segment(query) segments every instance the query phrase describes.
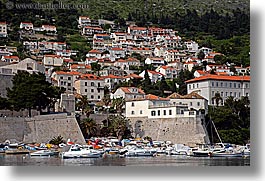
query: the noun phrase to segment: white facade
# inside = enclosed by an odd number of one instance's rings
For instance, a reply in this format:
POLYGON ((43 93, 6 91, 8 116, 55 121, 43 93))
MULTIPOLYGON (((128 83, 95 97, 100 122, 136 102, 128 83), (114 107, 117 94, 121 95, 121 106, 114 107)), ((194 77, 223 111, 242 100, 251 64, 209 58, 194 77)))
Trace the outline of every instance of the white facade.
MULTIPOLYGON (((148 72, 149 77, 151 81, 152 82, 156 83, 156 82, 161 80, 163 76, 163 74, 159 73, 159 72, 147 70, 148 72)), ((145 71, 143 71, 143 72, 138 75, 141 76, 144 80, 145 71)))
POLYGON ((138 99, 143 98, 145 97, 145 93, 140 89, 136 87, 121 87, 117 89, 114 94, 111 95, 111 99, 114 99, 122 97, 123 98, 126 100, 134 99, 138 99))
POLYGON ((6 22, 0 22, 0 37, 7 37, 7 26, 6 22))
POLYGON ((76 90, 77 93, 82 95, 86 95, 89 101, 100 101, 104 96, 104 79, 98 77, 94 75, 90 74, 89 76, 83 77, 79 79, 74 82, 74 86, 76 90))
POLYGON ((196 111, 189 111, 186 105, 175 105, 171 104, 169 100, 148 100, 142 99, 144 100, 136 100, 126 101, 126 117, 129 118, 145 117, 150 118, 168 118, 189 117, 195 117, 197 116, 196 111))
POLYGON ((211 75, 203 76, 190 80, 186 81, 187 85, 187 89, 188 93, 195 91, 200 95, 207 99, 209 103, 209 105, 211 105, 215 104, 215 100, 211 99, 216 96, 214 94, 219 93, 223 100, 220 104, 221 105, 224 103, 227 98, 231 96, 235 98, 235 99, 239 99, 243 96, 250 96, 250 77, 248 76, 223 76, 213 75, 209 74, 211 75))
POLYGON ((33 24, 29 22, 21 22, 20 25, 20 29, 31 30, 33 30, 33 24))
POLYGON ((46 70, 50 69, 51 68, 58 67, 62 66, 64 58, 60 56, 56 55, 45 55, 43 59, 43 65, 45 66, 46 70))
POLYGON ((67 93, 73 93, 74 91, 74 83, 78 78, 81 74, 82 73, 76 72, 70 72, 56 71, 58 72, 53 72, 51 76, 55 81, 53 82, 56 82, 56 86, 65 88, 67 93))
POLYGON ((145 60, 145 64, 149 64, 150 65, 151 64, 156 67, 163 65, 165 65, 165 61, 164 58, 156 57, 154 57, 150 58, 152 57, 148 58, 145 60))
POLYGON ((198 43, 197 43, 194 41, 188 41, 183 43, 186 45, 188 51, 191 52, 195 52, 193 53, 198 52, 198 47, 199 47, 198 43))

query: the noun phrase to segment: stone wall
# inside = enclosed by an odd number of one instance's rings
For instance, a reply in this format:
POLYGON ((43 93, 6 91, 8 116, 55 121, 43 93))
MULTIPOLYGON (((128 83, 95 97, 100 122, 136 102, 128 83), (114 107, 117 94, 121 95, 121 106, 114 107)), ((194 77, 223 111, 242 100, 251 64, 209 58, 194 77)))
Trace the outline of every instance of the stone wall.
POLYGON ((0 142, 3 142, 8 139, 14 139, 18 141, 27 143, 36 142, 43 142, 48 143, 52 138, 61 135, 66 141, 69 137, 73 141, 84 145, 85 141, 77 122, 73 115, 69 116, 65 113, 61 113, 59 114, 55 114, 35 116, 31 118, 19 117, 0 117, 0 142))
POLYGON ((194 146, 196 144, 208 143, 209 139, 207 134, 201 122, 201 119, 191 118, 193 117, 187 118, 169 118, 151 119, 140 117, 142 118, 129 118, 131 125, 133 129, 133 136, 138 137, 144 138, 146 136, 150 136, 153 140, 170 141, 175 144, 178 143, 194 146))

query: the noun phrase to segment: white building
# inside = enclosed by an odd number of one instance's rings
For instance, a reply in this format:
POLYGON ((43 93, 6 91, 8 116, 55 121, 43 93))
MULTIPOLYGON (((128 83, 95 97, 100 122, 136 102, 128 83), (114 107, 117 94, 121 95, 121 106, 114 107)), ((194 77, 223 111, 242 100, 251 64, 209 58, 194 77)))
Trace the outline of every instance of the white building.
POLYGON ((81 95, 86 95, 89 101, 96 102, 101 100, 104 96, 104 79, 100 77, 96 76, 92 74, 84 74, 78 78, 74 83, 74 87, 77 93, 81 95))
POLYGON ((33 24, 30 22, 21 22, 20 25, 20 29, 29 30, 33 30, 33 24))
POLYGON ((86 26, 91 24, 91 19, 89 17, 85 16, 79 16, 78 20, 79 26, 79 27, 86 26))
POLYGON ((67 72, 61 71, 57 71, 52 73, 51 77, 53 81, 55 86, 62 87, 64 87, 65 88, 67 93, 73 93, 75 91, 74 88, 74 82, 80 77, 81 73, 79 72, 67 72))
POLYGON ((0 22, 0 37, 7 37, 8 33, 7 35, 7 26, 6 22, 0 22))
POLYGON ((114 47, 109 50, 111 59, 113 60, 121 58, 124 58, 125 56, 125 50, 122 48, 116 47, 114 47))
POLYGON ((114 89, 114 87, 124 81, 124 77, 120 76, 116 76, 112 74, 110 74, 106 76, 102 76, 100 77, 104 79, 104 86, 108 87, 109 91, 110 90, 114 89))
POLYGON ((121 87, 117 89, 114 94, 111 94, 111 99, 114 99, 122 97, 123 98, 126 100, 135 99, 144 98, 145 96, 145 94, 143 90, 139 88, 135 87, 121 87))
POLYGON ((42 60, 44 66, 45 66, 46 71, 48 71, 48 70, 53 68, 62 66, 63 62, 64 62, 64 58, 60 56, 56 55, 44 55, 43 60, 43 62, 42 60))
POLYGON ((1 61, 11 63, 18 63, 20 60, 18 56, 2 56, 1 61))
POLYGON ((166 79, 172 79, 177 78, 178 74, 180 71, 181 70, 173 67, 167 66, 159 66, 156 70, 156 72, 160 72, 159 73, 163 74, 166 79))
POLYGON ((196 92, 192 92, 186 95, 181 95, 177 93, 174 93, 169 96, 168 97, 173 105, 187 105, 189 110, 194 110, 198 111, 201 110, 205 110, 205 114, 209 113, 208 112, 208 101, 203 97, 197 93, 196 92))
POLYGON ((196 42, 191 40, 191 41, 184 42, 184 43, 186 46, 188 51, 194 53, 198 52, 198 48, 199 46, 197 42, 196 44, 196 42))
POLYGON ((194 91, 195 91, 200 95, 205 98, 209 101, 209 105, 211 105, 215 104, 215 100, 211 99, 216 96, 214 94, 219 93, 223 100, 220 104, 221 105, 224 103, 227 98, 231 96, 235 98, 235 99, 239 99, 243 96, 250 96, 250 76, 228 76, 214 75, 210 74, 208 75, 199 77, 186 81, 188 94, 194 91))
MULTIPOLYGON (((147 70, 149 77, 151 81, 152 82, 156 83, 156 82, 161 80, 164 75, 160 73, 155 71, 147 70)), ((141 76, 144 80, 145 71, 145 69, 143 72, 138 75, 141 76)))
POLYGON ((141 117, 154 118, 168 118, 189 117, 196 117, 197 115, 196 111, 192 111, 187 109, 189 108, 185 105, 178 105, 176 104, 174 105, 171 103, 169 98, 163 98, 153 95, 149 94, 144 97, 146 98, 135 99, 126 101, 126 117, 129 118, 137 118, 141 117))
POLYGON ((146 57, 145 64, 152 65, 155 67, 156 67, 160 66, 165 65, 165 61, 164 58, 158 57, 148 57, 147 59, 146 57))

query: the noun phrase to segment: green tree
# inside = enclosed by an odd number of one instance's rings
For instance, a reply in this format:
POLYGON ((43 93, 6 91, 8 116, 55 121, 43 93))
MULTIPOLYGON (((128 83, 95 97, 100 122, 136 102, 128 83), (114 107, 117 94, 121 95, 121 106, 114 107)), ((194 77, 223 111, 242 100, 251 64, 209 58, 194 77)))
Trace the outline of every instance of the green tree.
POLYGON ((43 109, 49 107, 60 95, 63 91, 62 89, 56 88, 50 83, 46 81, 46 77, 44 74, 40 73, 34 73, 30 74, 29 72, 23 71, 18 71, 18 72, 14 77, 12 81, 13 83, 13 87, 7 89, 7 96, 11 106, 14 110, 19 111, 23 109, 27 109, 28 110, 28 114, 31 118, 31 111, 32 109, 36 109, 41 113, 43 109))
POLYGON ((113 105, 116 109, 118 114, 119 112, 120 116, 122 113, 123 107, 125 104, 125 99, 122 97, 117 98, 113 99, 113 105))
POLYGON ((86 138, 90 138, 97 135, 97 126, 96 122, 93 119, 89 118, 85 118, 87 119, 83 119, 80 124, 81 129, 84 134, 84 135, 86 138))
MULTIPOLYGON (((119 141, 121 141, 124 137, 125 139, 125 135, 126 131, 128 133, 129 131, 129 127, 128 129, 127 125, 129 121, 128 119, 121 115, 110 115, 109 118, 108 117, 110 123, 109 127, 111 131, 114 135, 118 137, 119 141)), ((126 134, 126 138, 130 137, 130 135, 129 134, 126 134)))

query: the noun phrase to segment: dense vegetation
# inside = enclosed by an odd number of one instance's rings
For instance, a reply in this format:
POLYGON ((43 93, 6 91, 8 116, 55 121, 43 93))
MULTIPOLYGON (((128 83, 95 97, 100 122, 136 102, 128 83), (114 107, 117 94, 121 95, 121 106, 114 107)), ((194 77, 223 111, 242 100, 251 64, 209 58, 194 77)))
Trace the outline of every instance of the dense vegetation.
POLYGON ((61 93, 65 92, 63 88, 56 87, 51 85, 46 79, 45 75, 40 73, 35 73, 31 74, 26 71, 19 71, 14 77, 12 82, 14 87, 10 88, 7 88, 7 99, 1 97, 0 101, 4 103, 1 107, 12 110, 18 111, 26 109, 28 110, 28 114, 31 118, 31 110, 34 109, 38 110, 41 114, 43 110, 47 108, 48 112, 54 107, 54 105, 60 97, 61 93))
POLYGON ((248 97, 243 97, 239 100, 234 99, 233 97, 230 97, 225 101, 224 106, 209 106, 209 113, 206 118, 206 123, 208 132, 210 137, 210 141, 214 143, 220 142, 212 124, 211 121, 213 121, 218 130, 218 132, 223 142, 229 143, 240 144, 245 144, 249 142, 250 138, 250 102, 248 97))

